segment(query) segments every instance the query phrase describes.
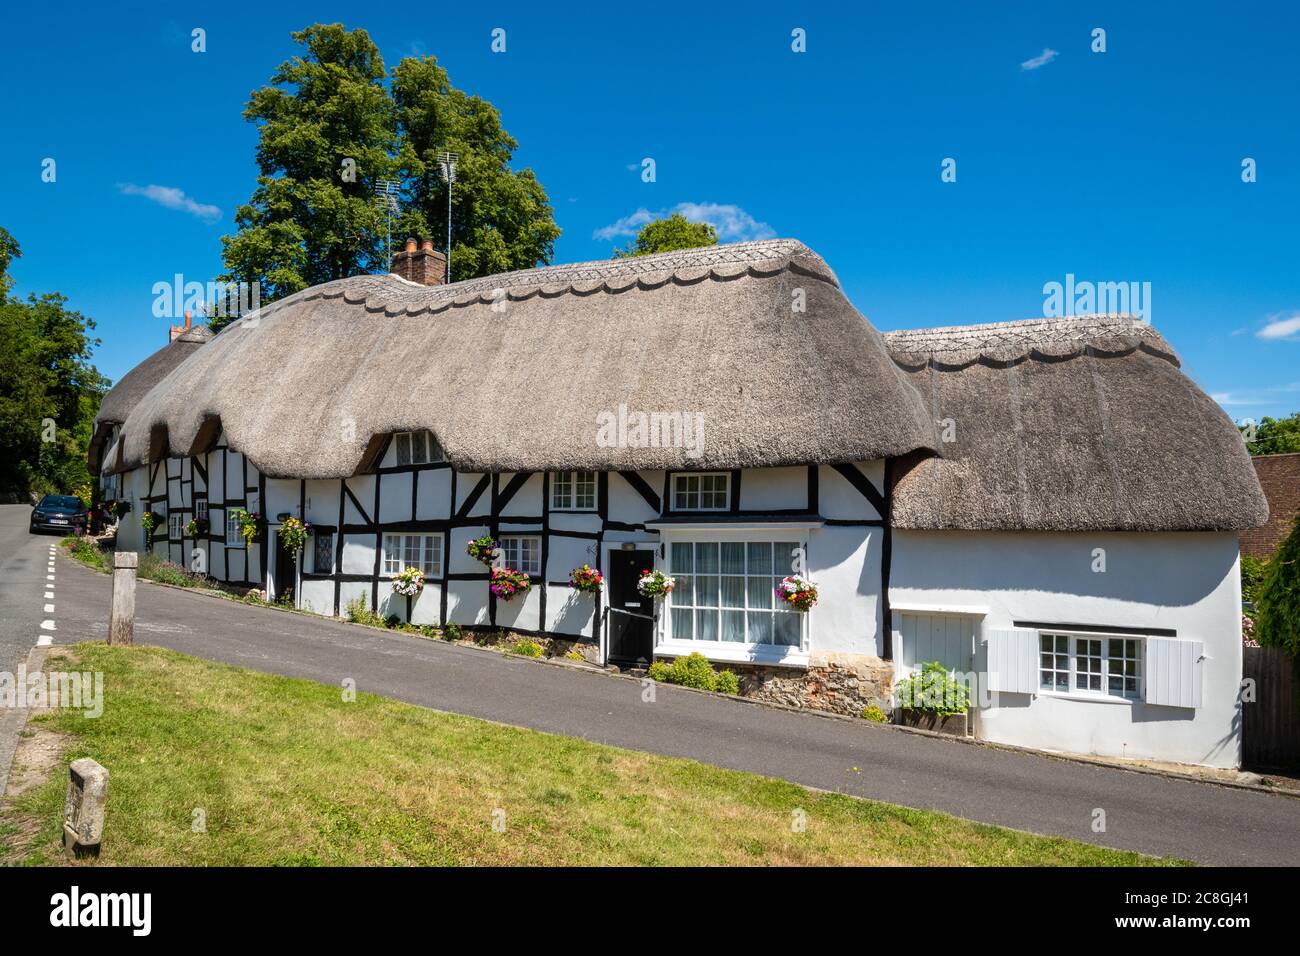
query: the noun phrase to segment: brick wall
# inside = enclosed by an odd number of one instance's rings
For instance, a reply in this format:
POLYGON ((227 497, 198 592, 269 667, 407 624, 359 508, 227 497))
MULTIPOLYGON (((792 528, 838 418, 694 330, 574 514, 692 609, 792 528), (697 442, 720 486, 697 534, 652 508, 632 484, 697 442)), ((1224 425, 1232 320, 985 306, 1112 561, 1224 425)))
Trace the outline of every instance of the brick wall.
POLYGON ((1242 554, 1262 558, 1271 557, 1291 529, 1295 516, 1300 510, 1300 453, 1255 456, 1252 461, 1269 505, 1270 515, 1268 522, 1260 528, 1243 531, 1240 536, 1242 554))

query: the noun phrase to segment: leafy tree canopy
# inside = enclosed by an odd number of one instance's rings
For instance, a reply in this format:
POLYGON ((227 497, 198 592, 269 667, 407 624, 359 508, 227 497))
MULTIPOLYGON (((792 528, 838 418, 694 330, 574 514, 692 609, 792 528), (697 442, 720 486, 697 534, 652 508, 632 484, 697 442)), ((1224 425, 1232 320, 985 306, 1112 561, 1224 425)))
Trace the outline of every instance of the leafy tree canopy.
POLYGON ((317 24, 291 35, 304 51, 279 66, 267 87, 254 91, 243 116, 259 125, 258 180, 250 201, 236 211, 237 234, 223 237, 224 281, 260 282, 260 301, 266 303, 318 283, 366 272, 387 272, 387 213, 375 196, 380 179, 401 182, 392 224, 394 249, 409 235, 446 247, 446 192, 436 155, 443 151, 458 153, 452 208, 452 279, 457 280, 548 263, 559 231, 545 192, 530 169, 515 172, 508 166, 518 143, 502 128, 498 111, 487 101, 455 89, 434 57, 406 57, 388 74, 379 50, 365 30, 317 24))
POLYGON ((708 223, 692 223, 680 213, 673 213, 670 217, 654 220, 641 228, 633 242, 627 248, 614 251, 614 258, 625 258, 663 252, 717 245, 718 235, 715 227, 708 223))
POLYGON ((95 322, 65 307, 66 298, 56 293, 28 297, 27 301, 7 296, 11 281, 4 273, 10 261, 21 254, 17 242, 0 227, 0 286, 5 291, 0 301, 0 342, 5 343, 5 360, 0 365, 0 492, 68 492, 89 480, 85 456, 99 402, 108 382, 91 364, 91 353, 100 341, 91 337, 95 322))
POLYGON ((1256 616, 1256 637, 1261 645, 1284 647, 1293 654, 1300 654, 1300 514, 1298 514, 1288 535, 1275 555, 1269 562, 1257 591, 1256 616))
MULTIPOLYGON (((1248 441, 1247 446, 1251 455, 1261 455, 1300 452, 1300 411, 1286 418, 1276 419, 1265 416, 1258 425, 1253 426, 1254 441, 1248 441)), ((1244 437, 1249 437, 1252 425, 1240 425, 1244 437)))
POLYGON ((13 260, 20 257, 21 253, 18 243, 6 229, 0 226, 0 303, 4 302, 13 283, 12 277, 8 276, 8 269, 13 260))

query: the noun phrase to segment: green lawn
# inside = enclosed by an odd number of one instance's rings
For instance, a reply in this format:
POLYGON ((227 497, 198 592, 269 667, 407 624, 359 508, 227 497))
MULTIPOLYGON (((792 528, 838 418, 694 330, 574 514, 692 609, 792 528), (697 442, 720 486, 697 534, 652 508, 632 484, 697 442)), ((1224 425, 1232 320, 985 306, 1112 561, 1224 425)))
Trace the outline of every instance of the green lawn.
POLYGON ((91 755, 111 770, 106 837, 99 865, 402 864, 586 864, 1147 865, 1164 861, 960 820, 941 814, 815 792, 777 780, 451 715, 364 694, 346 703, 339 688, 221 665, 153 647, 118 648, 82 643, 46 667, 104 672, 105 710, 101 719, 86 719, 77 711, 51 711, 34 719, 31 729, 69 734, 66 759, 50 771, 50 778, 0 811, 0 863, 60 864, 59 833, 67 760, 91 755), (206 817, 206 832, 192 832, 196 809, 206 817), (798 810, 807 815, 803 833, 791 826, 798 810))

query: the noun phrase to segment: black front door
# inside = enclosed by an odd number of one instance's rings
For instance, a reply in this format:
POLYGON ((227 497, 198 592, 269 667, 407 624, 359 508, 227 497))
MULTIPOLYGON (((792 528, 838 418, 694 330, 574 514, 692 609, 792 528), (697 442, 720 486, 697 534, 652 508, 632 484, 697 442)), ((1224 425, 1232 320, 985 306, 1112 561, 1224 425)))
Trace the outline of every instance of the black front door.
POLYGON ((637 589, 637 583, 643 572, 653 568, 655 555, 651 550, 623 551, 610 551, 609 583, 610 609, 609 613, 608 658, 610 662, 622 665, 648 666, 653 656, 653 627, 654 599, 640 594, 637 589))
POLYGON ((275 537, 276 546, 274 583, 275 587, 275 598, 276 602, 295 604, 296 556, 284 543, 277 533, 275 537))

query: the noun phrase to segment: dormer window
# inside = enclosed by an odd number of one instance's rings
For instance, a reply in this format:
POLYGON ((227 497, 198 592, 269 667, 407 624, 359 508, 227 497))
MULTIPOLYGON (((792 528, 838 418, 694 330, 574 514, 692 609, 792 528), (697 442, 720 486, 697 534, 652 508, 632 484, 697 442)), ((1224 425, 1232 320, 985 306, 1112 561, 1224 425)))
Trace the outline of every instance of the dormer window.
POLYGON ((440 462, 444 460, 442 451, 434 436, 427 430, 395 433, 396 453, 396 462, 398 466, 440 462))

